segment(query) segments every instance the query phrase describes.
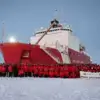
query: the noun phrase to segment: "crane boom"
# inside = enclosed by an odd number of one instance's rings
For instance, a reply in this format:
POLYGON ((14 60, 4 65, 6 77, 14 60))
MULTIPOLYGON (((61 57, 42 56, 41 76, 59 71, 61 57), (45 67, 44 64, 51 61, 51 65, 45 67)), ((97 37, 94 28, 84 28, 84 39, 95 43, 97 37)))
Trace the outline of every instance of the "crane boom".
POLYGON ((36 45, 40 42, 43 37, 48 33, 53 26, 53 24, 51 24, 51 25, 44 34, 40 37, 36 43, 36 45))

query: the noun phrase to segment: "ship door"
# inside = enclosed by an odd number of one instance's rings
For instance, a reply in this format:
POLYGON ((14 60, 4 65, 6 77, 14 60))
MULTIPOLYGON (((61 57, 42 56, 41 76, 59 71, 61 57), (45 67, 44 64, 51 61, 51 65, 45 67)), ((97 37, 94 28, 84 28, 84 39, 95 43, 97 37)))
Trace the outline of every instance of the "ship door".
POLYGON ((22 52, 21 61, 19 62, 26 64, 27 63, 31 63, 30 57, 31 59, 30 54, 30 50, 25 50, 22 52))

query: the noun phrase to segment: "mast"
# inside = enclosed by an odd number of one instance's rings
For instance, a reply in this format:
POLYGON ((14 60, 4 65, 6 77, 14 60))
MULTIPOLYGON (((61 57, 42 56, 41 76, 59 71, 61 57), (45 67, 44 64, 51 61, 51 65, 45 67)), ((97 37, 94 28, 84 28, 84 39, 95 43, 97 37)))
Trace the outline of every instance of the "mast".
POLYGON ((2 26, 2 36, 1 40, 2 38, 2 44, 4 42, 5 30, 5 26, 3 21, 2 26))
POLYGON ((49 32, 51 28, 54 28, 58 26, 59 22, 57 19, 58 11, 59 10, 55 9, 54 18, 54 19, 55 20, 51 21, 51 25, 50 26, 46 31, 38 40, 35 45, 39 44, 39 43, 45 35, 49 32))
POLYGON ((58 10, 56 8, 54 14, 54 19, 58 19, 58 10))

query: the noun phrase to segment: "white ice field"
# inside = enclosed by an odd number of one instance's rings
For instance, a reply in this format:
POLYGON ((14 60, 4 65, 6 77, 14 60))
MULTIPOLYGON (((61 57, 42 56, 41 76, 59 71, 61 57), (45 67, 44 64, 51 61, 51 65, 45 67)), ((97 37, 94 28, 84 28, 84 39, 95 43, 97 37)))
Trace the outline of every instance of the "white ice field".
POLYGON ((0 100, 100 100, 100 79, 69 79, 51 78, 35 78, 31 77, 33 78, 0 78, 0 100))

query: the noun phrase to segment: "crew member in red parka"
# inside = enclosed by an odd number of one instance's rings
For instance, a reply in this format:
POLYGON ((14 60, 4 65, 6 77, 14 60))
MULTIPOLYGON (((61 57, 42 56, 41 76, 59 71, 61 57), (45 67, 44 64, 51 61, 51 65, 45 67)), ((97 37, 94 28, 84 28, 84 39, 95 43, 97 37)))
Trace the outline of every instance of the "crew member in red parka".
POLYGON ((31 77, 33 76, 33 67, 34 66, 30 65, 29 69, 31 77))
POLYGON ((25 77, 29 76, 28 75, 28 65, 26 64, 23 65, 24 69, 23 67, 25 73, 25 77))
POLYGON ((23 77, 24 75, 24 71, 21 65, 18 69, 18 76, 23 77))
POLYGON ((65 74, 64 76, 64 66, 62 65, 60 65, 60 77, 63 78, 64 78, 65 74))
POLYGON ((49 65, 45 66, 47 65, 43 65, 43 75, 44 77, 48 77, 49 75, 49 65))
POLYGON ((32 65, 32 75, 34 76, 35 65, 32 65))
POLYGON ((42 77, 43 66, 41 65, 38 66, 39 74, 38 72, 39 77, 42 77))
POLYGON ((13 76, 13 70, 12 65, 9 65, 8 68, 8 76, 11 77, 13 76))
POLYGON ((66 65, 64 65, 64 74, 65 78, 68 78, 69 76, 68 66, 66 65))
POLYGON ((34 67, 34 76, 38 76, 38 72, 39 74, 38 69, 38 65, 35 64, 34 67))
POLYGON ((54 70, 55 70, 53 65, 50 65, 49 70, 49 77, 54 77, 54 70))
POLYGON ((2 76, 2 65, 0 65, 0 76, 2 76))
POLYGON ((6 74, 6 69, 4 63, 3 66, 1 68, 2 72, 2 76, 4 76, 5 78, 6 74))
POLYGON ((28 75, 30 77, 31 77, 31 73, 32 69, 31 71, 31 65, 27 65, 28 75))
POLYGON ((54 76, 56 77, 59 77, 60 69, 59 70, 59 65, 54 65, 54 70, 55 68, 54 72, 54 76))

